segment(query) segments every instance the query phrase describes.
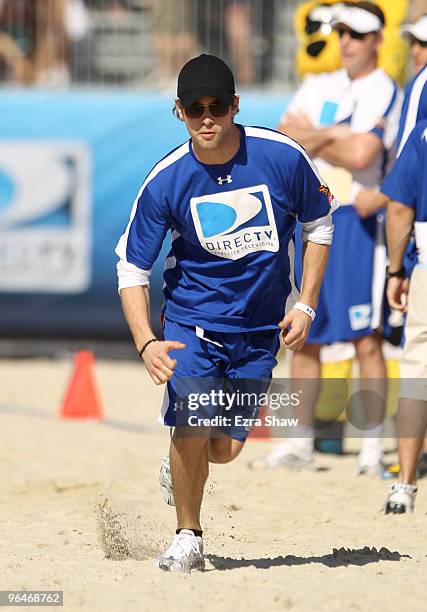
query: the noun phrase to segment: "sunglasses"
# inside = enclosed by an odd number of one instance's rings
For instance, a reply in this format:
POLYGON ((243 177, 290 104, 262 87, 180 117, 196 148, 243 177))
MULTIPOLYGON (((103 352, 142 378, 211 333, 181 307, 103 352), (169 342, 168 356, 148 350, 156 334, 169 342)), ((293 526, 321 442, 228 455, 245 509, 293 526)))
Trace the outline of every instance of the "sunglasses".
POLYGON ((363 40, 367 37, 369 33, 360 33, 348 28, 337 28, 336 31, 341 40, 345 33, 348 33, 351 39, 356 40, 363 40))
POLYGON ((423 48, 427 48, 427 41, 423 41, 416 38, 412 36, 410 41, 410 45, 412 46, 416 44, 423 48))
POLYGON ((198 103, 194 103, 189 106, 184 108, 185 115, 190 118, 202 118, 206 108, 210 115, 214 117, 223 117, 227 115, 229 111, 230 105, 224 102, 218 100, 209 104, 205 105, 198 103))

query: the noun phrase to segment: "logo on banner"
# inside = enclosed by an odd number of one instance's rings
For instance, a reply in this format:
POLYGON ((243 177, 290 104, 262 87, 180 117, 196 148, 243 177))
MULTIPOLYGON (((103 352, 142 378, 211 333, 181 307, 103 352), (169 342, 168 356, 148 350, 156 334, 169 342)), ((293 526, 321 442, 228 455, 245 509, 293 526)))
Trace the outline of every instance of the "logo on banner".
POLYGON ((277 252, 279 248, 279 243, 269 190, 265 184, 252 187, 192 198, 190 202, 192 217, 200 244, 207 251, 219 257, 235 260, 239 259, 252 252, 263 251, 277 252))
POLYGON ((0 141, 0 291, 16 292, 79 293, 89 288, 91 264, 90 225, 90 158, 88 148, 83 143, 54 141, 0 141))

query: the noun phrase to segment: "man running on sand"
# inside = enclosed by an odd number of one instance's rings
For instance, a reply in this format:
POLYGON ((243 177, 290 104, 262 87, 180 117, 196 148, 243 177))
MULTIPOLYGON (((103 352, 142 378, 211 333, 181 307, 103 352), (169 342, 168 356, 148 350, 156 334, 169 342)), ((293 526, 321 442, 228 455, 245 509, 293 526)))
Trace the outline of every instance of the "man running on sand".
MULTIPOLYGON (((138 352, 155 384, 167 384, 160 422, 169 427, 176 426, 177 385, 184 380, 207 378, 228 380, 255 379, 263 392, 275 364, 282 331, 284 345, 293 351, 303 347, 313 319, 333 233, 332 213, 336 203, 305 151, 293 140, 275 131, 258 127, 245 127, 233 121, 240 107, 232 72, 222 60, 214 56, 201 55, 186 63, 179 74, 174 112, 185 124, 191 138, 164 157, 147 176, 133 205, 129 223, 117 246, 119 288, 124 312, 138 352), (149 275, 166 235, 170 230, 172 247, 165 264, 164 340, 156 338, 151 328, 149 314, 149 275), (303 277, 299 302, 293 283, 293 235, 297 219, 302 224, 303 256, 303 277)), ((202 532, 200 511, 209 463, 229 463, 240 453, 248 435, 248 428, 234 423, 221 438, 184 437, 175 429, 170 446, 169 458, 163 459, 161 473, 162 492, 168 504, 176 506, 177 530, 172 543, 156 562, 163 571, 188 571, 204 568, 202 532)))

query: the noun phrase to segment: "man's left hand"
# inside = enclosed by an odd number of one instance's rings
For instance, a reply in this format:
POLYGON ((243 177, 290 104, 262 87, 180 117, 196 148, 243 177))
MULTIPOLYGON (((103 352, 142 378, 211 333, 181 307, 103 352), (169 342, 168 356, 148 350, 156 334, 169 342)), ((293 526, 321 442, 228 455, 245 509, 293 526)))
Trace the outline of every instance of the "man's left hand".
POLYGON ((387 296, 389 303, 390 307, 395 310, 406 313, 407 311, 407 300, 409 289, 409 279, 407 278, 393 277, 388 280, 387 289, 387 296))
POLYGON ((294 351, 300 350, 303 346, 308 336, 308 335, 312 321, 310 317, 302 311, 295 309, 291 309, 281 322, 279 323, 279 327, 283 330, 281 334, 282 343, 287 348, 294 351))

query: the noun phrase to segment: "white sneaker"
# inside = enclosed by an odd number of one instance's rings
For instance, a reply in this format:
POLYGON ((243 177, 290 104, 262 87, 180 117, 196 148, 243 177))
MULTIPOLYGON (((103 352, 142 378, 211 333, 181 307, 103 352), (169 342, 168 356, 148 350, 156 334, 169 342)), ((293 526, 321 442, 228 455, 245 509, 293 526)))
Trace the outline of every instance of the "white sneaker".
POLYGON ((179 534, 176 534, 169 548, 155 561, 155 565, 164 571, 175 572, 184 572, 189 573, 193 570, 205 570, 205 561, 203 555, 203 541, 201 537, 195 536, 192 530, 182 529, 179 534))
POLYGON ((170 463, 169 457, 162 457, 159 478, 160 487, 162 496, 164 500, 167 504, 171 506, 175 506, 175 502, 171 476, 170 463))
POLYGON ((292 441, 287 441, 272 449, 272 450, 265 458, 252 461, 248 465, 253 469, 258 469, 262 468, 267 469, 272 469, 282 467, 286 467, 292 469, 299 469, 310 466, 313 462, 314 458, 314 453, 311 446, 304 448, 292 443, 292 441))
POLYGON ((393 483, 390 488, 390 492, 386 501, 384 509, 386 514, 392 513, 397 514, 401 514, 411 512, 413 512, 415 499, 417 491, 416 485, 405 484, 401 483, 393 483))

